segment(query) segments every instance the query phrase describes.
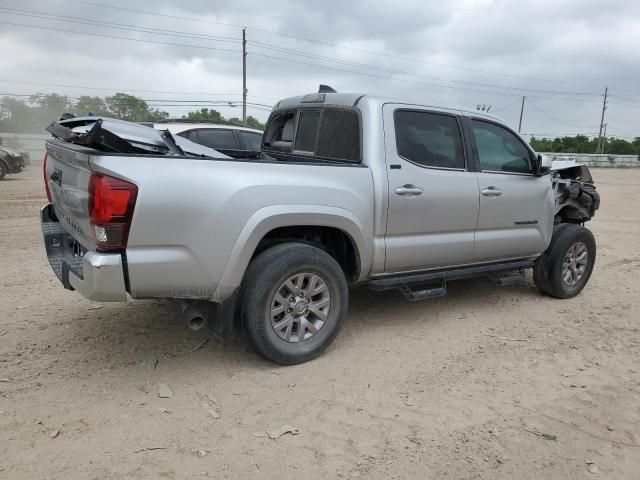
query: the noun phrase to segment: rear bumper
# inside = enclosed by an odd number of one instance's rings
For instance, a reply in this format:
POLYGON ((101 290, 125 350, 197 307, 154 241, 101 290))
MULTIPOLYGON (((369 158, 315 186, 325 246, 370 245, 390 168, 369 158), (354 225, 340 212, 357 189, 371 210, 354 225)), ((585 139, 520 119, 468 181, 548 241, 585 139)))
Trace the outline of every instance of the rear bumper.
POLYGON ((90 300, 103 302, 120 301, 126 301, 127 293, 122 255, 118 253, 101 253, 82 250, 72 236, 67 233, 57 219, 51 203, 41 208, 41 224, 47 256, 53 271, 66 289, 78 291, 81 295, 90 300))

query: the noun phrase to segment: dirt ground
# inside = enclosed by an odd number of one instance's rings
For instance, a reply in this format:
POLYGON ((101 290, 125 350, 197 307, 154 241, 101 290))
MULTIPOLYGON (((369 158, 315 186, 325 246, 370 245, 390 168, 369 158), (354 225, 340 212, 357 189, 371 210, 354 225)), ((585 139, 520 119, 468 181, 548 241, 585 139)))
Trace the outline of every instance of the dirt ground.
POLYGON ((282 478, 453 479, 578 479, 587 478, 632 479, 640 477, 640 245, 640 170, 594 170, 603 205, 592 224, 599 248, 594 276, 581 296, 565 301, 542 297, 533 286, 497 287, 481 279, 451 283, 448 297, 412 304, 396 293, 380 295, 360 288, 353 291, 348 319, 335 344, 317 360, 295 367, 277 367, 256 357, 240 339, 224 345, 204 331, 190 332, 177 320, 170 305, 149 301, 99 305, 63 289, 50 269, 42 247, 38 211, 45 198, 38 164, 0 184, 0 479, 282 478), (287 424, 300 431, 272 439, 264 433, 287 424), (173 397, 159 398, 159 384, 169 385, 173 397))

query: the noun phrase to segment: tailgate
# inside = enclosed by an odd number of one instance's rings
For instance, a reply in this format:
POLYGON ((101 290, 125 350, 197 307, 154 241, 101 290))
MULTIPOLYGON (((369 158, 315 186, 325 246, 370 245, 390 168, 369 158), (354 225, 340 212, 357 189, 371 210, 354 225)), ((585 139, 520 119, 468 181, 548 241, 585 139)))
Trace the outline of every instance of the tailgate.
POLYGON ((91 233, 91 228, 88 209, 88 189, 91 172, 89 160, 91 149, 54 140, 48 140, 46 144, 47 156, 45 172, 45 180, 48 186, 55 213, 64 229, 75 239, 87 249, 96 249, 91 233))

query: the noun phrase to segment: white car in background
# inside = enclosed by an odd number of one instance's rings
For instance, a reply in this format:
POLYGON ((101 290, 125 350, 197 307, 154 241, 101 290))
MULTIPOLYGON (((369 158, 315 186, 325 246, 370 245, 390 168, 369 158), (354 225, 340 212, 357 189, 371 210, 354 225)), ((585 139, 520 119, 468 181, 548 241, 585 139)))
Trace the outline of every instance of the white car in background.
POLYGON ((216 150, 233 158, 254 157, 259 155, 261 148, 262 131, 234 125, 203 123, 195 123, 184 121, 177 121, 173 122, 162 122, 153 124, 154 129, 167 130, 172 134, 181 136, 191 141, 216 150))

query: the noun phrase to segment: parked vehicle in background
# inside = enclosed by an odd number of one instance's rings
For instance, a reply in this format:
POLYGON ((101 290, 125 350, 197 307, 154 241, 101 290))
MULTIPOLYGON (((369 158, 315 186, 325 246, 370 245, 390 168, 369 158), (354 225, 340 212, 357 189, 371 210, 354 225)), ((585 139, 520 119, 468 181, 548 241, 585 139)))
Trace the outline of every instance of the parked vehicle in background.
POLYGON ((170 121, 170 122, 153 123, 154 128, 161 130, 168 129, 172 134, 181 136, 194 142, 219 151, 234 158, 254 158, 260 155, 260 149, 262 137, 262 131, 234 125, 199 123, 193 123, 181 121, 170 121))
POLYGON ((486 275, 502 286, 525 282, 524 271, 532 268, 536 286, 543 294, 566 299, 581 293, 593 270, 596 253, 595 237, 583 225, 594 216, 600 201, 587 167, 579 165, 553 171, 550 160, 535 153, 520 136, 496 117, 481 112, 431 106, 360 94, 319 93, 285 99, 276 104, 265 127, 260 158, 245 160, 221 158, 213 150, 195 155, 182 138, 143 127, 104 120, 74 119, 51 124, 44 172, 49 201, 41 213, 44 241, 51 266, 65 287, 96 301, 125 301, 128 297, 181 299, 188 325, 197 330, 208 320, 224 336, 238 317, 252 347, 264 357, 282 364, 302 363, 322 353, 338 334, 347 312, 350 284, 365 283, 373 290, 397 289, 411 301, 445 295, 448 280, 486 275))
POLYGON ((4 179, 7 174, 16 174, 21 172, 25 167, 27 163, 28 157, 25 153, 3 145, 1 138, 0 140, 0 180, 4 179))

